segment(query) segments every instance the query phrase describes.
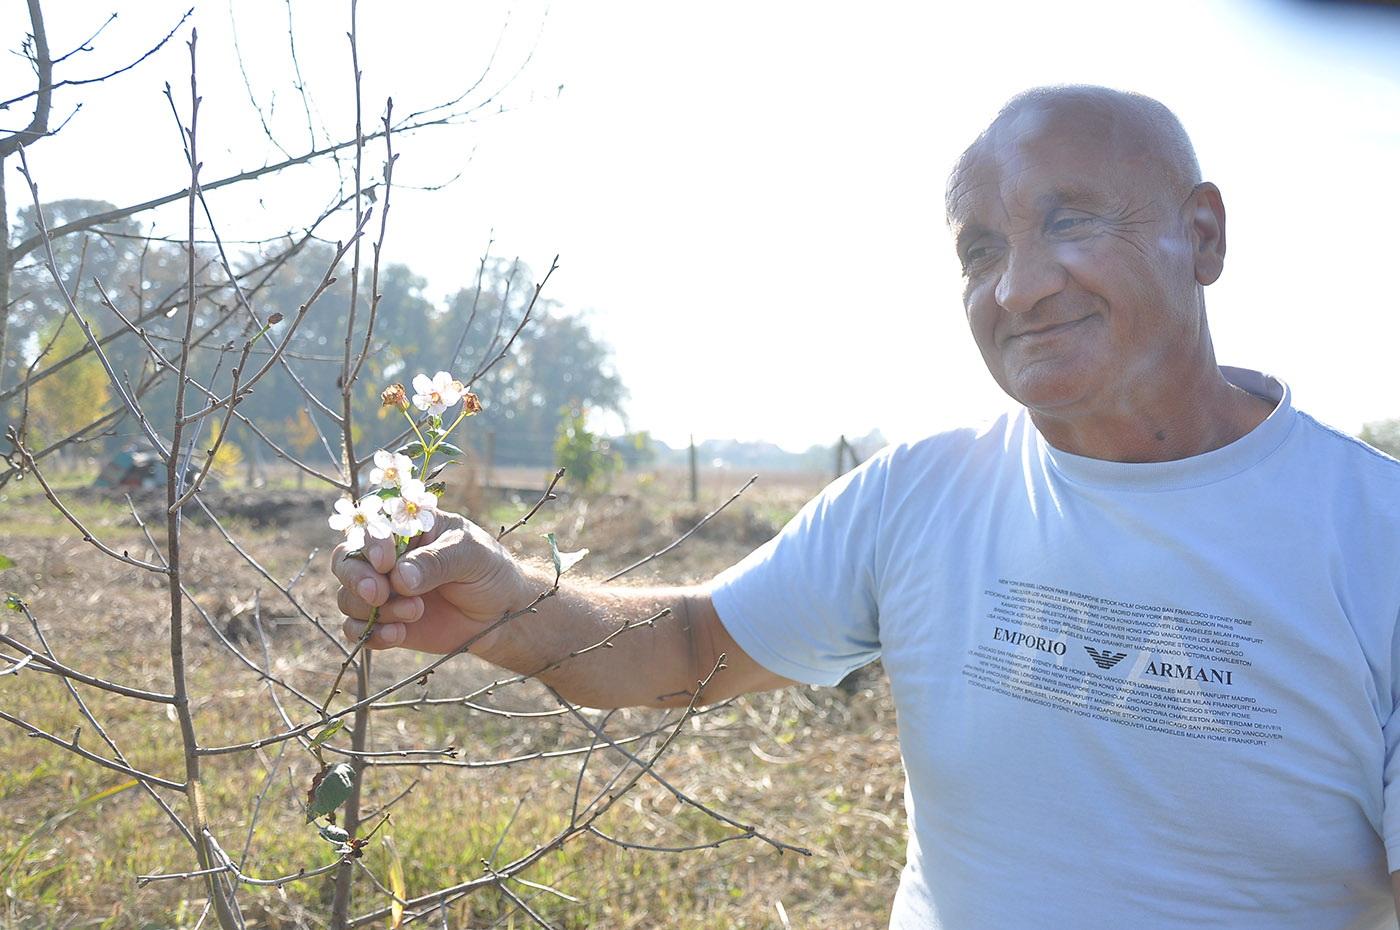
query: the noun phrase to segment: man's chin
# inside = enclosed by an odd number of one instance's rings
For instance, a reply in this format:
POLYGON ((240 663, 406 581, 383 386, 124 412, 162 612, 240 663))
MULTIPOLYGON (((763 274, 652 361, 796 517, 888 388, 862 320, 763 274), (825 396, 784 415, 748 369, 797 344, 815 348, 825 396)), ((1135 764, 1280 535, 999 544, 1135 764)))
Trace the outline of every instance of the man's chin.
POLYGON ((1015 400, 1033 412, 1056 413, 1066 413, 1085 401, 1091 392, 1083 377, 1072 371, 1055 370, 1050 365, 1038 364, 1007 378, 1002 384, 1003 389, 1015 400))

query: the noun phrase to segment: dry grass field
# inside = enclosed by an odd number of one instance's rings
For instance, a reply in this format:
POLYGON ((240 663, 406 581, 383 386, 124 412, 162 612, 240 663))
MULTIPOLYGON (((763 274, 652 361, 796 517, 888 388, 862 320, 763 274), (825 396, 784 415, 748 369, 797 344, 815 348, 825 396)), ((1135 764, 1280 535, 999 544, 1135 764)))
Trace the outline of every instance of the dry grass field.
MULTIPOLYGON (((551 854, 525 876, 539 886, 514 885, 531 907, 555 928, 884 927, 903 854, 902 778, 892 709, 880 675, 866 673, 853 693, 803 688, 741 699, 690 719, 657 770, 688 795, 810 855, 780 854, 758 838, 685 853, 639 852, 586 836, 551 854)), ((117 790, 127 779, 0 722, 0 927, 187 928, 198 924, 206 899, 197 879, 137 883, 136 875, 195 869, 193 853, 141 789, 117 790)), ((410 895, 482 875, 482 860, 508 861, 555 834, 568 819, 582 756, 539 753, 588 747, 587 730, 569 716, 509 718, 458 705, 376 712, 372 749, 459 746, 454 765, 387 764, 368 771, 366 809, 392 803, 391 833, 410 895)), ((17 565, 0 573, 0 589, 26 601, 59 659, 96 675, 153 690, 170 689, 167 596, 155 579, 100 556, 25 482, 0 489, 0 551, 17 565)), ((339 664, 330 645, 242 561, 215 527, 192 519, 186 530, 192 592, 213 622, 188 618, 188 663, 200 741, 222 745, 277 731, 282 726, 260 673, 231 656, 219 636, 309 695, 324 696, 339 664)), ((301 808, 316 761, 293 741, 250 753, 205 759, 212 827, 226 849, 252 876, 280 876, 335 860, 306 821, 301 808)), ((744 482, 746 475, 708 476, 696 504, 676 477, 629 478, 610 497, 556 502, 509 540, 527 558, 545 554, 538 532, 555 531, 563 548, 590 547, 577 580, 601 577, 665 545, 744 482)), ((334 535, 324 524, 329 499, 226 488, 227 526, 283 582, 311 563, 295 587, 315 617, 334 630, 339 624, 327 562, 334 535)), ((704 580, 770 536, 820 486, 821 478, 763 480, 675 552, 646 566, 629 584, 704 580)), ((599 825, 609 836, 647 846, 684 846, 720 840, 727 831, 645 778, 599 825)), ((177 728, 163 710, 81 686, 92 710, 137 768, 178 778, 184 772, 177 728)), ((83 722, 60 680, 28 669, 0 678, 0 709, 66 738, 83 722)), ((245 887, 239 896, 249 927, 325 927, 328 884, 318 877, 277 887, 245 887)), ((427 925, 470 928, 535 926, 515 904, 489 888, 434 913, 427 925)), ((106 544, 138 554, 146 546, 123 500, 75 490, 72 506, 106 544)), ((448 662, 424 687, 434 696, 453 696, 500 676, 478 660, 466 655, 448 662)), ((513 520, 534 501, 477 494, 445 499, 489 526, 513 520)), ((531 683, 495 690, 487 700, 496 709, 539 712, 555 706, 543 689, 531 683)), ((646 733, 667 717, 661 711, 625 711, 612 718, 610 733, 646 733)), ((374 680, 386 683, 419 667, 413 654, 378 654, 374 680)), ((582 791, 598 790, 620 762, 602 749, 592 759, 582 791)), ((0 610, 0 630, 27 643, 37 642, 24 614, 0 610)), ((382 893, 360 872, 356 914, 384 904, 382 893)), ((389 863, 386 846, 374 841, 361 862, 383 882, 389 863)), ((105 748, 84 728, 81 746, 105 748)), ((301 720, 306 710, 293 702, 287 712, 301 720)), ((183 797, 166 795, 181 812, 183 797)))

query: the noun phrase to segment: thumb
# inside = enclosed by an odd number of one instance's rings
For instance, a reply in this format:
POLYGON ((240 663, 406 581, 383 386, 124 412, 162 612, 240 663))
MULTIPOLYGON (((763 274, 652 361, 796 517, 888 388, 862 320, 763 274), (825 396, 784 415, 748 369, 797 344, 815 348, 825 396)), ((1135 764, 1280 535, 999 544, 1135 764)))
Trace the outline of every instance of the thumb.
POLYGON ((398 560, 389 576, 391 586, 396 593, 403 596, 420 595, 449 583, 460 581, 466 576, 469 567, 471 543, 459 526, 445 528, 440 533, 408 551, 398 560))

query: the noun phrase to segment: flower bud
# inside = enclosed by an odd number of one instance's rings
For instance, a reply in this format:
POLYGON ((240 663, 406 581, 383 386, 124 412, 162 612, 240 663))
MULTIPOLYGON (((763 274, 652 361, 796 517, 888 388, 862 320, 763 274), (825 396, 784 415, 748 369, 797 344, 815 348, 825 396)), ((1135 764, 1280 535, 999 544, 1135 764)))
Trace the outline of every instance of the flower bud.
POLYGON ((278 324, 284 319, 284 315, 279 312, 274 312, 268 317, 267 322, 269 326, 278 324))
POLYGON ((472 392, 466 392, 463 397, 463 401, 464 409, 468 415, 473 415, 482 411, 482 405, 477 395, 472 392))
POLYGON ((386 407, 396 407, 405 410, 409 404, 405 388, 401 383, 394 383, 384 390, 381 395, 382 404, 386 407))

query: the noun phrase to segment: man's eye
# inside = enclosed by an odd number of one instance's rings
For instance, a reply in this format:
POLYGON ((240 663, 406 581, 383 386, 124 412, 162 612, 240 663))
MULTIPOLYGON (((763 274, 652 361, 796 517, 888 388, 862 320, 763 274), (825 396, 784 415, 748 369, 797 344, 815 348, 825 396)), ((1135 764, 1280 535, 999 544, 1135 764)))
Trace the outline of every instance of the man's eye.
POLYGON ((990 246, 980 245, 969 247, 964 253, 962 263, 965 268, 973 266, 987 259, 991 256, 993 250, 990 246))
POLYGON ((1092 218, 1085 216, 1059 216, 1051 219, 1047 225, 1048 231, 1055 233, 1063 233, 1070 232, 1090 222, 1092 218))

